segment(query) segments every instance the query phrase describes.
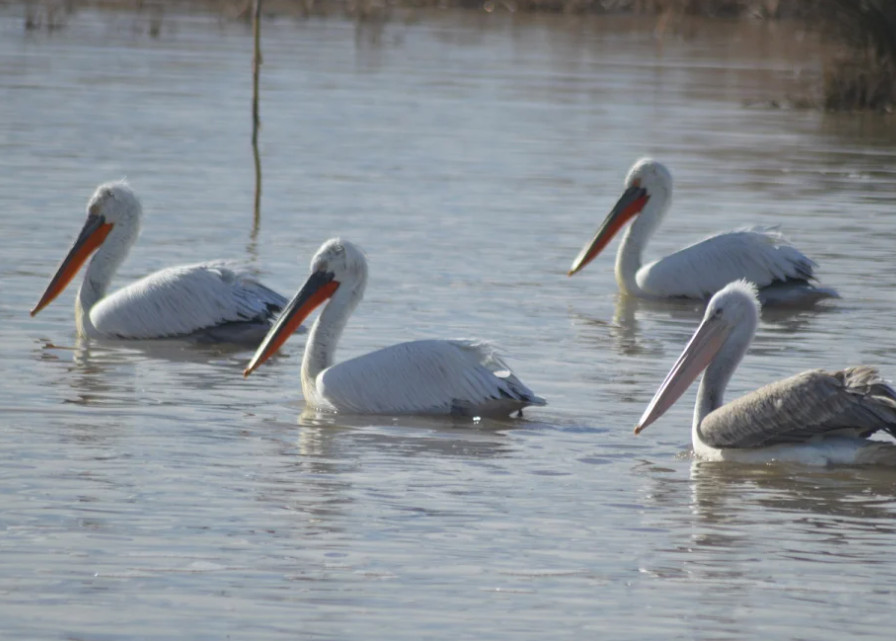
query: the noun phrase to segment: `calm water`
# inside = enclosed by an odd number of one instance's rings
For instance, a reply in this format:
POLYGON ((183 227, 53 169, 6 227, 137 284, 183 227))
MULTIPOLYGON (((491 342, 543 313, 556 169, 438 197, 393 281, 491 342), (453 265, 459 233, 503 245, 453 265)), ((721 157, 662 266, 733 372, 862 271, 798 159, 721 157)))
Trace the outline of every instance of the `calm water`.
POLYGON ((659 423, 635 438, 630 429, 697 322, 701 311, 692 305, 621 304, 611 273, 615 246, 572 280, 564 271, 615 200, 628 165, 645 153, 666 160, 677 179, 674 210, 648 253, 656 257, 715 231, 747 224, 780 224, 845 298, 810 311, 765 317, 753 347, 732 382, 731 396, 802 369, 871 362, 896 378, 896 218, 896 129, 892 118, 841 116, 766 107, 804 94, 818 73, 809 38, 800 43, 786 26, 686 25, 657 41, 642 23, 444 13, 356 26, 341 19, 299 21, 283 18, 264 24, 262 139, 265 186, 261 226, 253 236, 249 101, 251 40, 247 26, 214 17, 77 12, 61 30, 25 32, 20 6, 0 5, 0 338, 3 357, 0 405, 0 618, 6 637, 22 639, 759 639, 890 638, 896 619, 896 471, 694 464, 686 455, 693 390, 659 423), (167 265, 220 257, 243 258, 270 285, 291 296, 305 277, 309 258, 324 239, 341 233, 367 249, 371 273, 368 294, 347 328, 341 353, 345 358, 405 338, 475 336, 498 342, 520 377, 551 402, 517 421, 479 424, 303 415, 298 378, 301 339, 246 381, 238 375, 251 353, 168 343, 79 344, 73 331, 73 288, 33 320, 27 315, 84 219, 84 204, 97 183, 126 176, 143 197, 144 233, 120 272, 120 283, 167 265))

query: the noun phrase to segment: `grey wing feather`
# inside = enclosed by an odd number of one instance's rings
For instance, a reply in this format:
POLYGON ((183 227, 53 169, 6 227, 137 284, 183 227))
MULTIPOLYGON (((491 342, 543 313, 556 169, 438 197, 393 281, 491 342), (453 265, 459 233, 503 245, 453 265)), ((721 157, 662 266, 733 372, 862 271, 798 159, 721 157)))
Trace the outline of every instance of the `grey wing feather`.
POLYGON ((864 365, 831 373, 820 370, 808 371, 765 386, 717 409, 706 416, 698 428, 705 443, 717 448, 740 448, 761 447, 775 444, 801 442, 833 433, 866 437, 881 429, 896 436, 896 391, 880 377, 876 369, 864 365))
POLYGON ((821 300, 832 298, 840 298, 839 294, 834 288, 819 286, 806 280, 791 279, 784 281, 778 281, 760 289, 758 293, 759 299, 763 308, 770 306, 796 306, 809 305, 821 300))

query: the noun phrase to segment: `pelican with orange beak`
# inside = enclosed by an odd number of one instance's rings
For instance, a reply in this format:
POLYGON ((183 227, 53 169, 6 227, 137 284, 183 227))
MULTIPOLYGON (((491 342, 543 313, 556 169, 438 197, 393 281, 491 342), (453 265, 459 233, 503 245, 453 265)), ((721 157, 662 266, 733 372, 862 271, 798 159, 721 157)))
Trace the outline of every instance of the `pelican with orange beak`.
POLYGON ((287 305, 244 371, 246 377, 273 355, 316 306, 324 305, 308 336, 301 368, 301 381, 306 404, 314 409, 359 414, 415 414, 473 416, 505 416, 530 405, 545 405, 544 401, 519 380, 488 344, 473 340, 420 340, 400 343, 334 364, 337 344, 350 315, 362 298, 366 285, 368 273, 365 256, 360 249, 348 241, 336 238, 325 242, 312 259, 310 276, 294 298, 287 305))
POLYGON ((624 294, 653 299, 676 298, 707 299, 730 282, 742 278, 757 284, 762 304, 805 305, 824 298, 839 297, 835 290, 813 285, 815 263, 790 244, 774 228, 753 228, 718 234, 642 266, 642 254, 648 240, 660 225, 670 205, 672 192, 672 176, 665 166, 651 158, 642 158, 632 166, 625 180, 625 190, 590 242, 585 246, 573 262, 567 275, 578 273, 605 248, 613 237, 631 221, 617 252, 615 271, 616 282, 624 294))
POLYGON ((744 281, 735 281, 717 292, 709 302, 703 320, 644 411, 635 428, 636 435, 662 416, 705 369, 697 394, 691 430, 692 445, 696 457, 703 460, 754 463, 782 461, 816 465, 847 464, 877 464, 896 465, 896 444, 868 438, 880 430, 896 437, 896 392, 872 367, 859 366, 833 372, 810 370, 764 386, 727 404, 722 401, 727 384, 750 344, 757 328, 760 307, 755 286, 744 281))
POLYGON ((127 183, 120 181, 100 185, 87 204, 87 218, 81 231, 39 301, 31 311, 31 316, 36 315, 60 294, 89 258, 83 282, 75 299, 77 332, 81 337, 135 339, 186 337, 209 341, 256 342, 265 332, 287 299, 246 274, 229 268, 223 261, 193 264, 163 269, 107 295, 110 282, 139 234, 142 208, 136 195, 127 183))

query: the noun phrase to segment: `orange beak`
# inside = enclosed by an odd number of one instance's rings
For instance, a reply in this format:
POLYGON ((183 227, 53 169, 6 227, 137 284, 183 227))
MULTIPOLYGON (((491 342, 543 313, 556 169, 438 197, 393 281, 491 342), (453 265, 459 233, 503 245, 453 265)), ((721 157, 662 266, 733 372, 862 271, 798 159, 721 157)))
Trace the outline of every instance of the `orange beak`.
POLYGON ((41 298, 30 313, 32 317, 56 298, 72 280, 80 268, 89 257, 104 241, 114 226, 110 223, 106 223, 103 215, 90 214, 67 256, 60 265, 41 298))
POLYGON ((333 274, 329 272, 318 271, 311 274, 303 286, 293 299, 286 306, 278 319, 262 342, 243 374, 245 378, 278 351, 288 338, 301 324, 313 310, 333 295, 340 285, 338 281, 333 280, 333 274))
POLYGON ((626 223, 641 211, 649 199, 646 189, 636 184, 627 189, 619 199, 592 239, 582 250, 573 262, 567 276, 571 276, 579 271, 595 258, 626 223))

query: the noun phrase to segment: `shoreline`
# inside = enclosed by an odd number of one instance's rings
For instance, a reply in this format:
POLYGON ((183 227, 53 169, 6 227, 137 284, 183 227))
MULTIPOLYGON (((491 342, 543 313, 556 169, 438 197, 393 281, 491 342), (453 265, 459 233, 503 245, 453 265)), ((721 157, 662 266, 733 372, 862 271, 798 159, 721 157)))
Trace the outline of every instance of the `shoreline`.
MULTIPOLYGON (((700 38, 700 27, 718 20, 792 29, 796 40, 809 31, 826 39, 831 45, 817 62, 824 69, 820 92, 823 96, 815 106, 828 111, 867 111, 891 112, 896 110, 896 15, 896 2, 889 0, 868 0, 868 5, 853 5, 847 0, 320 0, 261 0, 262 25, 267 20, 339 17, 377 24, 425 19, 426 15, 444 11, 465 12, 471 15, 566 16, 573 21, 577 17, 629 17, 659 39, 676 34, 691 38, 700 38)), ((51 31, 64 28, 70 16, 84 9, 126 11, 149 17, 149 35, 157 35, 168 12, 188 14, 198 12, 220 16, 226 20, 252 22, 254 0, 0 0, 5 7, 18 6, 23 10, 24 29, 32 31, 51 31)))
MULTIPOLYGON (((262 0, 262 12, 265 17, 327 15, 363 15, 370 12, 387 12, 394 9, 462 10, 480 12, 535 13, 585 15, 616 15, 655 16, 660 19, 671 16, 685 16, 724 19, 770 20, 805 19, 813 16, 825 0, 668 0, 664 2, 660 0, 262 0)), ((90 8, 157 12, 169 9, 183 11, 200 9, 236 19, 250 19, 253 0, 3 0, 4 5, 22 5, 30 12, 70 12, 90 8)))

